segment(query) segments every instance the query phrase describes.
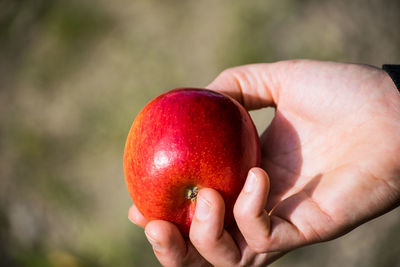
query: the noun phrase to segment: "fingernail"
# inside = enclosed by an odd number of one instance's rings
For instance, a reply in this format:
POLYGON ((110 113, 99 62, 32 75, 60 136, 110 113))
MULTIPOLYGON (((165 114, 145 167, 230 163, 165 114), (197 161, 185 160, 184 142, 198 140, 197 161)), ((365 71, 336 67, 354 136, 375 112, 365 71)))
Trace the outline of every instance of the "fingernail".
POLYGON ((245 185, 243 189, 244 192, 249 193, 253 191, 254 190, 257 183, 257 177, 254 173, 254 172, 250 170, 249 173, 249 174, 245 183, 245 185))
POLYGON ((195 215, 199 220, 204 220, 208 217, 210 209, 210 205, 205 199, 198 195, 197 199, 195 215))
POLYGON ((155 239, 152 237, 145 231, 145 234, 149 242, 152 246, 154 250, 161 251, 163 248, 159 242, 155 239))

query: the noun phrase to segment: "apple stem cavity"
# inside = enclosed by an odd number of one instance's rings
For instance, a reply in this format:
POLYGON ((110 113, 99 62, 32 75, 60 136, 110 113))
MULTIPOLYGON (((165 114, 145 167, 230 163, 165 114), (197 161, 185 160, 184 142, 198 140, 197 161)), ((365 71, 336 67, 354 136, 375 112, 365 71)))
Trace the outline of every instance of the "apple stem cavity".
POLYGON ((197 195, 199 191, 198 187, 194 186, 187 188, 186 191, 186 198, 192 201, 193 203, 196 199, 197 195))

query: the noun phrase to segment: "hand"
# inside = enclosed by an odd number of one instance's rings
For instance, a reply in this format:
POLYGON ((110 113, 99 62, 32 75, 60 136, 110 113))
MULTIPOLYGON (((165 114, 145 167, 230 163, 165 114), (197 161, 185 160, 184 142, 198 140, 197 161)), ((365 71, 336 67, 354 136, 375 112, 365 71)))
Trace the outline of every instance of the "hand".
POLYGON ((187 245, 174 225, 163 221, 147 222, 133 206, 130 211, 130 216, 136 224, 146 227, 146 232, 154 247, 156 256, 164 266, 197 266, 210 263, 219 266, 255 265, 260 266, 267 264, 286 252, 298 247, 335 238, 346 233, 357 226, 398 206, 400 202, 400 95, 389 76, 383 71, 369 66, 301 60, 243 66, 225 70, 208 88, 228 94, 239 101, 249 110, 271 106, 276 108, 275 118, 261 137, 262 153, 261 168, 253 168, 249 173, 246 184, 235 205, 234 212, 237 228, 223 230, 223 202, 219 194, 211 189, 200 190, 199 197, 208 203, 209 211, 206 218, 200 213, 202 205, 198 205, 187 245))

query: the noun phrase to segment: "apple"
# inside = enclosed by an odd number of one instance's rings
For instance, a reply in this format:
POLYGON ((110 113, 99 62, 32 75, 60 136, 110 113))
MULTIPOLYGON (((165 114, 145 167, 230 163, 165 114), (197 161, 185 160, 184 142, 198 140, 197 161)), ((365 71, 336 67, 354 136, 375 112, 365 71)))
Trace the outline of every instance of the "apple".
POLYGON ((149 220, 157 219, 170 221, 176 225, 184 235, 188 235, 195 209, 197 192, 202 188, 213 188, 221 194, 225 202, 225 227, 233 222, 233 206, 243 186, 250 168, 260 165, 260 151, 259 138, 255 127, 249 114, 236 100, 211 90, 190 88, 172 90, 157 97, 148 103, 138 115, 134 121, 127 138, 125 147, 123 163, 126 183, 133 201, 141 213, 149 220))

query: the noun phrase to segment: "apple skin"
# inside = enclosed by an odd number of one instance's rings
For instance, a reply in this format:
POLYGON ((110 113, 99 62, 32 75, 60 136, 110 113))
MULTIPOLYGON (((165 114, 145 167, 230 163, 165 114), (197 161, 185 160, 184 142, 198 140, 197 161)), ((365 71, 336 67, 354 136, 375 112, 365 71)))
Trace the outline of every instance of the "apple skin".
POLYGON ((169 221, 175 224, 184 235, 188 235, 195 209, 197 190, 207 187, 217 190, 222 196, 225 202, 225 227, 233 222, 233 206, 243 186, 250 168, 259 166, 261 154, 258 134, 249 114, 237 101, 227 96, 206 89, 182 88, 172 90, 157 97, 148 103, 137 116, 131 128, 126 141, 123 163, 126 183, 130 194, 134 203, 147 220, 152 220, 156 219, 169 221))

